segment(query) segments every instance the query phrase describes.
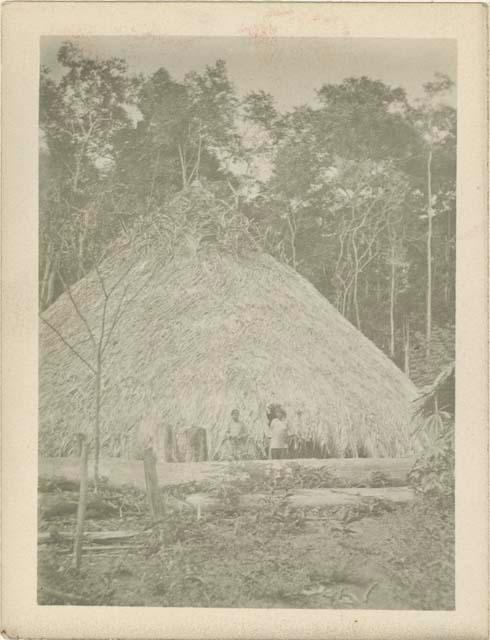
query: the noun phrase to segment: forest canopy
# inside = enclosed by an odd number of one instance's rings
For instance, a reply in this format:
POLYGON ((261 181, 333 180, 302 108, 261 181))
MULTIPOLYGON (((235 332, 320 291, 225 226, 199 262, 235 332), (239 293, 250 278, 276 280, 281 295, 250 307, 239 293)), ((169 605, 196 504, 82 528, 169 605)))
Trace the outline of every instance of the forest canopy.
POLYGON ((347 78, 340 83, 318 86, 316 101, 284 112, 261 87, 242 98, 230 79, 223 59, 176 80, 163 66, 151 75, 134 75, 122 58, 97 59, 68 41, 57 52, 63 72, 59 80, 44 66, 40 76, 40 208, 39 299, 42 312, 68 287, 87 275, 119 240, 154 224, 169 214, 177 195, 198 184, 216 199, 218 211, 232 212, 232 219, 244 220, 259 246, 303 275, 351 321, 420 385, 428 384, 454 356, 456 191, 456 110, 445 100, 453 82, 439 73, 423 87, 423 98, 412 103, 404 90, 367 77, 347 78))

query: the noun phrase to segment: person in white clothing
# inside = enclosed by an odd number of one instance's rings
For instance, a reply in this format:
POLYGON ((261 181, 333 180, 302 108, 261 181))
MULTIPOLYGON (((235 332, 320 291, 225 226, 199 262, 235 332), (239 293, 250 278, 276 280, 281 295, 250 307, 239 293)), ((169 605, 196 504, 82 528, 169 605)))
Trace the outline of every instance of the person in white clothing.
POLYGON ((276 407, 274 411, 274 416, 270 424, 270 457, 273 459, 285 459, 288 457, 289 437, 289 430, 286 421, 287 415, 285 411, 282 407, 276 407))

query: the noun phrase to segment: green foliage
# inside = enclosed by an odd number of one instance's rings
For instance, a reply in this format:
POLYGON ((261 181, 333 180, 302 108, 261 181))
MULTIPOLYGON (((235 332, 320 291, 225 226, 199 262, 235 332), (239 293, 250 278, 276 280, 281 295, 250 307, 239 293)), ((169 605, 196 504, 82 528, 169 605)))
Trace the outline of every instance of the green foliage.
MULTIPOLYGON (((431 98, 416 108, 409 105, 403 91, 366 78, 353 78, 336 85, 326 85, 319 90, 320 108, 302 107, 283 117, 280 137, 276 139, 272 177, 254 204, 253 216, 275 230, 283 240, 282 257, 309 279, 355 324, 401 365, 410 364, 410 357, 405 358, 405 330, 408 325, 409 339, 424 332, 426 290, 419 284, 426 281, 426 172, 425 163, 427 124, 430 115, 432 140, 433 246, 432 310, 435 340, 439 328, 448 327, 453 340, 454 289, 455 183, 455 142, 456 122, 454 109, 438 102, 441 90, 450 88, 446 81, 428 88, 431 98)), ((277 127, 276 120, 270 97, 253 94, 247 104, 253 119, 271 132, 277 127)), ((421 363, 417 363, 412 370, 418 382, 421 363)), ((408 347, 408 356, 414 353, 411 342, 408 347)), ((423 365, 426 369, 433 364, 428 361, 423 365)))
POLYGON ((208 493, 219 501, 219 509, 224 512, 230 514, 236 514, 240 509, 240 497, 245 491, 245 485, 242 479, 237 476, 231 475, 223 480, 219 480, 209 483, 208 488, 208 493))
POLYGON ((373 487, 378 487, 393 486, 393 484, 390 485, 390 479, 383 472, 375 471, 370 474, 369 478, 369 482, 368 486, 373 487))
POLYGON ((455 471, 454 424, 451 416, 447 412, 439 411, 430 415, 426 418, 422 427, 428 437, 429 443, 424 452, 416 461, 408 476, 409 482, 419 494, 426 498, 434 499, 443 503, 453 504, 455 489, 455 471))
POLYGON ((105 571, 100 574, 96 574, 88 567, 84 567, 79 571, 73 570, 71 556, 65 555, 61 562, 56 548, 51 548, 45 552, 38 576, 38 604, 63 605, 106 606, 112 604, 112 599, 115 593, 114 582, 115 577, 113 571, 105 571))
POLYGON ((152 217, 180 190, 185 189, 197 178, 226 180, 229 174, 227 166, 239 152, 239 139, 235 130, 234 117, 238 104, 224 64, 221 60, 200 74, 192 73, 182 82, 174 81, 165 69, 160 69, 150 78, 129 76, 125 61, 116 58, 94 59, 84 55, 79 48, 67 41, 60 49, 58 57, 66 72, 56 84, 47 68, 41 71, 40 121, 42 145, 40 163, 43 182, 41 187, 40 270, 40 306, 45 309, 62 291, 65 283, 72 284, 85 275, 101 257, 111 252, 114 240, 121 236, 127 238, 136 226, 148 227, 152 217))
POLYGON ((276 109, 273 96, 262 91, 253 91, 244 98, 242 105, 245 120, 257 125, 270 135, 272 141, 276 142, 281 139, 282 135, 285 133, 286 127, 284 120, 280 113, 276 109))
POLYGON ((454 325, 442 326, 434 328, 432 335, 431 346, 431 357, 429 361, 425 357, 426 340, 424 334, 420 331, 415 331, 412 337, 411 358, 411 376, 414 381, 419 387, 423 387, 431 383, 442 369, 450 363, 454 361, 455 355, 455 345, 454 341, 455 329, 454 325))
POLYGON ((57 84, 51 79, 49 69, 42 69, 40 81, 40 118, 41 140, 40 170, 43 182, 40 193, 40 305, 44 309, 63 289, 62 279, 70 284, 83 277, 121 231, 117 208, 118 195, 112 187, 112 174, 116 160, 115 143, 119 133, 131 124, 127 106, 134 102, 134 80, 129 77, 126 62, 117 58, 102 60, 85 56, 77 46, 67 41, 59 50, 58 60, 66 72, 57 84))
POLYGON ((412 134, 403 115, 408 106, 404 90, 400 88, 392 89, 382 82, 364 77, 347 79, 336 85, 325 85, 317 92, 322 105, 322 122, 324 126, 326 141, 345 157, 363 159, 367 157, 378 159, 404 156, 411 142, 412 134))
POLYGON ((117 58, 96 59, 68 41, 59 50, 58 59, 65 72, 57 82, 45 67, 40 75, 40 306, 45 309, 63 290, 66 283, 73 284, 93 268, 94 261, 111 252, 115 239, 157 235, 169 251, 189 233, 198 244, 211 238, 218 249, 235 253, 257 246, 284 261, 308 278, 341 312, 401 366, 409 365, 414 382, 423 385, 451 355, 454 346, 456 190, 456 111, 443 100, 453 84, 441 74, 425 85, 423 100, 410 105, 404 90, 363 76, 320 86, 316 105, 302 104, 290 112, 280 112, 271 95, 255 89, 240 101, 222 59, 177 81, 162 67, 150 76, 132 77, 125 61, 117 58), (429 212, 432 229, 432 330, 430 359, 425 354, 425 318, 427 311, 427 226, 429 212), (189 191, 195 181, 214 197, 213 204, 201 197, 189 204, 189 191), (431 201, 428 205, 427 154, 431 151, 431 201))
MULTIPOLYGON (((148 529, 144 516, 123 515, 125 523, 131 521, 130 529, 140 530, 134 548, 98 554, 87 552, 80 573, 73 574, 66 541, 53 542, 39 551, 39 604, 57 604, 231 607, 366 608, 439 610, 454 608, 454 510, 432 500, 419 500, 404 506, 389 504, 380 501, 330 508, 318 513, 313 509, 303 513, 289 508, 285 492, 276 492, 252 510, 235 514, 224 512, 204 512, 198 520, 194 511, 168 503, 165 517, 159 525, 148 529)), ((121 528, 121 519, 116 517, 98 525, 107 530, 121 528)), ((73 514, 68 522, 62 521, 63 530, 73 524, 73 514)))
POLYGON ((390 530, 384 541, 384 560, 388 573, 393 577, 394 583, 393 590, 395 594, 405 593, 411 603, 411 608, 423 610, 454 609, 455 603, 454 587, 455 577, 454 559, 455 527, 453 506, 447 502, 426 499, 417 501, 404 509, 403 513, 393 515, 404 523, 397 536, 390 530))

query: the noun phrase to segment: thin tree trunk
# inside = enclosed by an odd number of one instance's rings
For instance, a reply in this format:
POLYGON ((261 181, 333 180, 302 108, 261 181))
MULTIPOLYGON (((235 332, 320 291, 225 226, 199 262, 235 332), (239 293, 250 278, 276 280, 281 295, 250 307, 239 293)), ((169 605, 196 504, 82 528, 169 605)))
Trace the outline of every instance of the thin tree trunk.
POLYGON ((187 186, 187 174, 184 154, 181 146, 179 143, 178 148, 179 158, 181 167, 182 185, 182 189, 185 189, 187 186))
POLYGON ((78 189, 78 183, 80 178, 81 166, 85 153, 86 149, 96 123, 92 123, 89 129, 84 138, 80 152, 77 157, 76 163, 75 174, 73 180, 73 189, 75 195, 78 189))
POLYGON ((95 418, 94 441, 94 478, 96 491, 99 484, 99 469, 100 447, 100 412, 101 390, 102 363, 99 358, 95 375, 95 418))
POLYGON ((73 190, 74 194, 76 194, 78 189, 78 185, 80 174, 82 157, 81 153, 77 158, 76 162, 75 173, 73 180, 73 190))
POLYGON ((197 156, 195 164, 187 181, 189 183, 195 179, 199 180, 200 172, 201 151, 202 143, 202 136, 203 135, 199 134, 199 138, 197 156))
POLYGON ((48 284, 46 296, 46 307, 47 307, 53 302, 54 296, 54 288, 55 284, 56 272, 54 268, 52 268, 48 280, 48 284))
POLYGON ((81 565, 82 551, 83 536, 86 508, 87 500, 88 478, 88 444, 85 436, 80 434, 81 445, 80 464, 80 485, 76 527, 73 554, 73 567, 78 571, 81 565))
MULTIPOLYGON (((353 303, 355 312, 356 324, 357 328, 361 331, 361 326, 359 309, 358 300, 358 287, 359 265, 359 260, 358 251, 356 243, 356 234, 359 227, 358 227, 352 231, 351 240, 354 258, 354 269, 353 292, 353 303)), ((353 210, 353 217, 354 215, 354 208, 353 210)))
POLYGON ((395 323, 394 318, 395 298, 396 271, 394 250, 392 247, 391 273, 390 290, 390 355, 392 359, 395 357, 395 323))
POLYGON ((52 261, 51 258, 51 245, 49 245, 46 254, 42 280, 41 278, 41 283, 39 295, 42 309, 46 308, 48 305, 46 302, 46 296, 48 288, 48 282, 51 270, 52 261))
POLYGON ((148 198, 147 213, 149 213, 153 196, 156 179, 157 172, 160 160, 160 147, 158 150, 154 168, 152 180, 149 197, 148 198))
POLYGON ((452 230, 451 219, 451 211, 448 211, 448 215, 447 234, 445 251, 446 263, 446 271, 447 277, 445 287, 445 302, 448 312, 449 312, 450 305, 452 296, 451 293, 451 284, 452 272, 450 262, 451 264, 451 234, 452 230))
POLYGON ((407 376, 410 376, 410 326, 409 319, 410 318, 406 317, 404 325, 404 371, 407 376))
POLYGON ((342 316, 347 317, 348 298, 351 287, 351 283, 349 283, 344 286, 344 289, 342 297, 342 316))
POLYGON ((85 245, 87 234, 87 227, 86 223, 82 218, 82 228, 78 236, 78 253, 77 257, 78 273, 78 279, 84 278, 85 272, 85 245))
POLYGON ((359 308, 358 299, 358 274, 357 269, 354 278, 353 299, 356 321, 356 325, 359 330, 361 330, 361 324, 359 308))
POLYGON ((431 173, 432 157, 432 149, 430 149, 427 160, 427 189, 428 211, 427 244, 427 280, 426 303, 426 358, 430 359, 431 349, 432 319, 432 237, 433 233, 432 224, 432 177, 431 173))
POLYGON ((200 133, 199 138, 198 152, 197 159, 195 169, 196 173, 196 177, 199 181, 200 173, 200 167, 201 155, 202 137, 200 133))
POLYGON ((296 271, 297 265, 296 246, 295 244, 296 240, 296 236, 297 226, 295 221, 294 224, 291 218, 294 214, 290 211, 287 216, 287 221, 290 233, 290 241, 292 264, 293 267, 296 271))

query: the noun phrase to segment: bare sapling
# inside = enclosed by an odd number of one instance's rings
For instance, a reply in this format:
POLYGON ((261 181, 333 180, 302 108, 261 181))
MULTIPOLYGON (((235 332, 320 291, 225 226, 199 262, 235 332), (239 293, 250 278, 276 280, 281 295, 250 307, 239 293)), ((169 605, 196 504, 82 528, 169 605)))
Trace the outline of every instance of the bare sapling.
POLYGON ((82 555, 84 527, 87 503, 88 483, 88 443, 84 434, 78 434, 80 445, 80 484, 75 536, 74 540, 73 557, 72 565, 74 569, 79 570, 81 565, 82 555))
POLYGON ((90 323, 81 301, 76 299, 72 288, 64 279, 60 271, 59 276, 72 307, 73 312, 83 324, 89 341, 91 354, 82 353, 69 339, 63 327, 57 327, 40 313, 40 318, 58 337, 63 343, 85 366, 91 372, 94 386, 93 436, 94 448, 94 479, 96 492, 100 480, 99 475, 101 412, 106 371, 107 352, 114 332, 124 314, 131 305, 137 296, 141 294, 155 273, 153 269, 146 278, 140 282, 135 274, 135 268, 139 262, 140 256, 136 245, 131 245, 129 252, 129 258, 121 269, 114 282, 109 286, 107 274, 103 274, 100 263, 94 260, 94 280, 98 283, 102 296, 102 308, 98 318, 90 323), (134 291, 128 292, 131 285, 134 291))

